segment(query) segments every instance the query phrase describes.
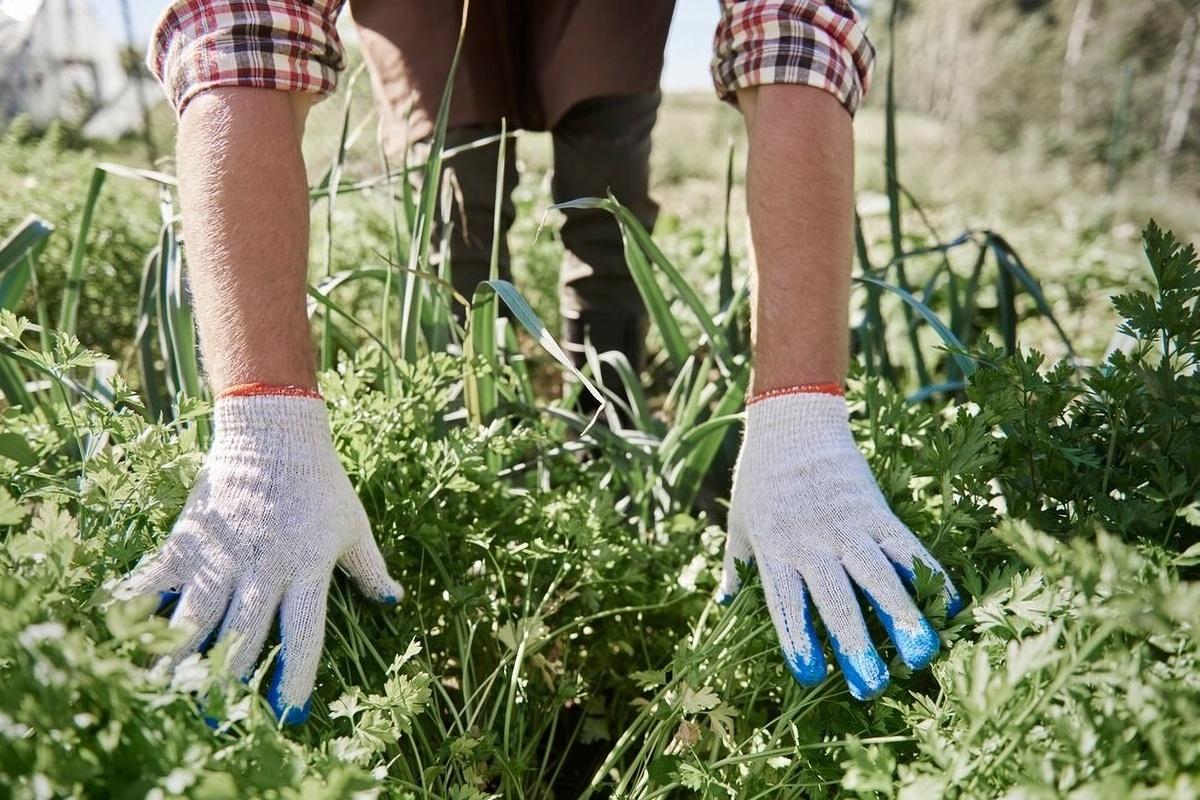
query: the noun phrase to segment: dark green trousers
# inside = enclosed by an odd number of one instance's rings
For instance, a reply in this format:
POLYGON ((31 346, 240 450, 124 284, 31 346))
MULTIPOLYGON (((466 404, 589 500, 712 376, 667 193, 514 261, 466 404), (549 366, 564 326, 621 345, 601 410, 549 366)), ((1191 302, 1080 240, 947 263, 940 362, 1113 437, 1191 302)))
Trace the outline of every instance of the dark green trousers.
MULTIPOLYGON (((552 130, 554 161, 552 192, 554 202, 612 194, 634 214, 647 229, 652 229, 659 209, 649 194, 649 164, 651 135, 662 95, 658 92, 586 100, 571 108, 552 130)), ((601 210, 567 209, 560 235, 566 251, 560 274, 560 299, 566 347, 581 361, 585 335, 599 351, 621 350, 639 370, 644 360, 645 310, 626 263, 620 229, 611 214, 601 210)), ((489 270, 496 196, 496 170, 499 142, 461 152, 446 161, 456 177, 456 197, 449 205, 451 274, 456 290, 468 298, 489 270)), ((516 216, 511 195, 518 181, 514 142, 509 140, 501 194, 500 229, 503 237, 516 216)), ((447 147, 454 147, 499 134, 499 123, 456 128, 447 132, 447 147)), ((500 240, 500 277, 511 280, 510 258, 506 240, 500 240)), ((439 216, 437 236, 440 240, 446 220, 439 216)))

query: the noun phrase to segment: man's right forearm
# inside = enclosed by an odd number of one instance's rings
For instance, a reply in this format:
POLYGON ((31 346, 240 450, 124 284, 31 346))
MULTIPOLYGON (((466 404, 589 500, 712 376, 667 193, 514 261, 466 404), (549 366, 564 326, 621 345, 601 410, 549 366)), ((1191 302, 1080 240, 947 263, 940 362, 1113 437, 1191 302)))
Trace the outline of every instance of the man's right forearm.
POLYGON ((308 188, 300 141, 309 100, 305 95, 263 89, 219 88, 197 95, 187 106, 180 121, 177 156, 186 253, 205 366, 214 395, 233 385, 252 383, 313 388, 315 384, 312 343, 306 311, 306 282, 309 224, 308 188))

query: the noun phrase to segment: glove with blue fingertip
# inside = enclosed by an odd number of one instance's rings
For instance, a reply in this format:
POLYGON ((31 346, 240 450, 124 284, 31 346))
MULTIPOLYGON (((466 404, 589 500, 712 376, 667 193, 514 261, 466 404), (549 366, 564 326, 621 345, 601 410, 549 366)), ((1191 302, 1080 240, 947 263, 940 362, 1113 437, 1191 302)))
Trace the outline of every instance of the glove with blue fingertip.
POLYGON ((159 551, 147 557, 115 593, 120 600, 150 595, 167 603, 178 598, 169 625, 183 632, 183 641, 168 658, 172 664, 201 649, 208 640, 232 640, 228 667, 241 677, 251 676, 278 612, 281 650, 266 698, 282 722, 296 725, 307 718, 324 638, 327 595, 334 567, 340 565, 367 597, 394 605, 404 594, 399 584, 392 579, 370 529, 368 518, 335 452, 324 402, 317 393, 305 389, 249 384, 225 390, 215 402, 215 439, 177 523, 159 551))
POLYGON ((882 623, 905 665, 916 670, 928 665, 939 649, 939 636, 919 610, 904 585, 912 585, 917 561, 941 576, 949 616, 962 609, 962 599, 932 555, 890 509, 849 430, 847 408, 840 387, 830 384, 807 384, 757 395, 748 402, 744 438, 734 477, 721 593, 727 602, 739 588, 737 563, 753 560, 758 567, 767 605, 786 661, 797 682, 809 687, 825 679, 828 665, 811 616, 815 608, 829 636, 830 645, 852 695, 862 701, 879 695, 888 684, 889 674, 869 636, 856 588, 882 623))

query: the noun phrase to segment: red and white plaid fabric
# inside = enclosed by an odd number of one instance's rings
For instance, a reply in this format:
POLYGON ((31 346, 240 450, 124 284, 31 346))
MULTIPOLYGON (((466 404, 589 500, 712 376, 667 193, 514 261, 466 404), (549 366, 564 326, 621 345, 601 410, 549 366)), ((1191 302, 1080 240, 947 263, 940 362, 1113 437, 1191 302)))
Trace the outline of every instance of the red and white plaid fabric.
POLYGON ((343 49, 336 30, 336 19, 345 0, 173 0, 160 18, 152 38, 147 59, 150 70, 162 83, 174 108, 181 113, 186 104, 199 93, 215 87, 239 86, 329 94, 336 88, 338 75, 344 66, 343 49))
MULTIPOLYGON (((148 53, 148 66, 163 84, 175 109, 180 113, 194 95, 214 87, 240 86, 327 94, 333 91, 345 60, 336 29, 336 19, 345 0, 173 0, 158 22, 148 53)), ((718 94, 724 100, 733 101, 737 89, 756 85, 784 83, 810 85, 832 93, 853 115, 867 89, 875 55, 862 21, 847 0, 721 0, 723 13, 715 37, 712 71, 718 94)))
POLYGON ((712 72, 718 96, 733 103, 737 89, 766 84, 799 84, 815 87, 833 94, 853 115, 868 89, 874 62, 874 49, 867 37, 864 23, 848 0, 722 0, 722 15, 715 36, 712 72))

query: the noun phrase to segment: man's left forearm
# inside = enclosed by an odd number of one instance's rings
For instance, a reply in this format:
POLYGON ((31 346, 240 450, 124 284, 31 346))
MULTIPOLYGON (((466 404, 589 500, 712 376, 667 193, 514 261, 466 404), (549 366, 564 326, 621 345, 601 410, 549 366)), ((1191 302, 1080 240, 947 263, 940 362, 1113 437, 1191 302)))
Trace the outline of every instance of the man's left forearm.
MULTIPOLYGON (((848 307, 852 249, 853 189, 853 144, 850 113, 834 95, 806 85, 772 84, 738 92, 738 101, 746 116, 750 140, 747 187, 756 283, 753 293, 753 385, 731 497, 722 594, 730 598, 739 587, 738 564, 753 559, 758 566, 763 593, 789 669, 800 684, 813 687, 825 680, 828 664, 813 621, 814 612, 822 618, 831 649, 852 696, 865 700, 881 694, 891 676, 873 641, 858 600, 865 595, 907 669, 926 667, 939 651, 940 638, 904 586, 914 584, 918 564, 944 576, 944 569, 888 506, 848 426, 849 408, 841 392, 848 364, 848 307)), ((948 614, 962 607, 962 599, 947 578, 943 591, 948 614)))
POLYGON ((852 250, 853 198, 853 135, 850 115, 834 95, 810 86, 779 84, 739 89, 737 98, 748 128, 747 200, 755 267, 752 325, 754 368, 752 394, 803 384, 844 382, 848 358, 848 309, 852 250))

